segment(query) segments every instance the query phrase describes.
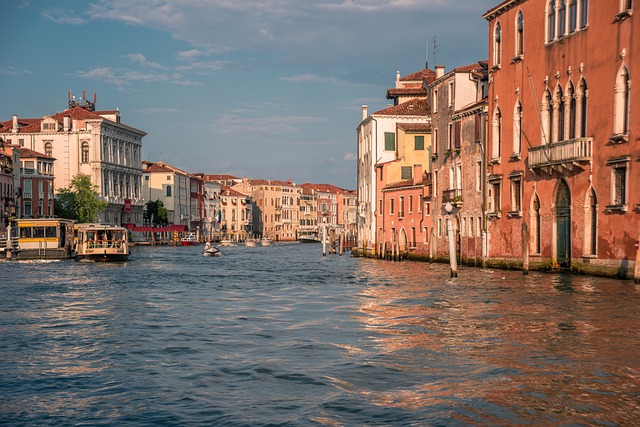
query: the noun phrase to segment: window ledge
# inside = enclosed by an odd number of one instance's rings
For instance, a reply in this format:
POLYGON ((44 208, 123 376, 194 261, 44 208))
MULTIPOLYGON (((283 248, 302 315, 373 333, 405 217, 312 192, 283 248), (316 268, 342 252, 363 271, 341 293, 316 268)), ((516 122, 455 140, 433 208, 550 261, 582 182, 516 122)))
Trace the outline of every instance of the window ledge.
POLYGON ((501 164, 501 159, 498 157, 488 160, 490 165, 497 164, 501 164))
POLYGON ((629 138, 629 134, 613 134, 609 139, 609 140, 612 144, 616 144, 628 142, 629 138))
POLYGON ((621 204, 619 205, 609 205, 605 206, 605 209, 607 213, 623 213, 628 211, 628 205, 626 204, 621 204))
POLYGON ((523 61, 523 55, 521 54, 516 56, 511 60, 511 64, 515 64, 520 62, 523 61))
POLYGON ((508 217, 511 218, 521 218, 522 216, 522 211, 509 211, 507 214, 508 217))
POLYGON ((501 212, 497 211, 499 212, 488 212, 487 214, 488 218, 496 218, 498 219, 502 217, 502 216, 501 212))
POLYGON ((518 161, 522 159, 521 153, 514 153, 510 156, 509 160, 512 161, 518 161))
POLYGON ((585 259, 596 259, 599 257, 595 254, 588 254, 586 255, 582 255, 582 258, 585 259))
POLYGON ((498 64, 491 67, 490 72, 494 72, 500 70, 502 65, 498 64))

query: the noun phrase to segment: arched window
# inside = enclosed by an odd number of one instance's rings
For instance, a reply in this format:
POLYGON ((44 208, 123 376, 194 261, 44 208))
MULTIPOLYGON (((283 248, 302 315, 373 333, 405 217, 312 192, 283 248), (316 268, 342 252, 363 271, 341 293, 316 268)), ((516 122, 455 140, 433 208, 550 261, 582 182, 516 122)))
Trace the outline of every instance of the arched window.
POLYGON ((532 253, 539 254, 541 251, 541 224, 540 203, 540 199, 536 193, 533 200, 531 215, 531 234, 532 238, 531 243, 531 247, 532 253))
POLYGON ((520 10, 517 15, 516 22, 516 56, 522 56, 524 53, 524 22, 523 15, 520 10))
POLYGON ((514 108, 513 125, 513 155, 519 155, 522 151, 522 103, 518 100, 514 108))
POLYGON ((551 141, 551 136, 553 120, 553 99, 550 90, 546 89, 543 97, 541 109, 542 133, 541 144, 549 144, 551 141))
POLYGON ((81 145, 81 162, 84 163, 89 163, 89 144, 87 141, 83 141, 81 145))
POLYGON ((554 142, 560 141, 564 140, 565 136, 565 126, 564 122, 565 116, 565 106, 564 95, 561 87, 558 85, 556 89, 555 100, 555 105, 557 105, 556 114, 556 129, 554 142))
POLYGON ((574 91, 574 86, 570 81, 568 84, 566 97, 568 100, 569 114, 568 135, 568 139, 574 139, 576 134, 576 99, 574 91))
POLYGON ((573 33, 577 28, 577 0, 568 0, 569 24, 569 33, 573 33))
POLYGON ((619 70, 614 88, 615 92, 614 117, 614 135, 627 135, 629 132, 629 115, 630 93, 630 89, 629 85, 630 81, 629 71, 625 65, 622 65, 619 70))
POLYGON ((502 139, 501 118, 501 113, 499 107, 495 108, 492 124, 492 159, 499 159, 501 155, 501 148, 502 144, 501 137, 502 139))
POLYGON ((556 12, 555 10, 556 4, 555 0, 551 0, 548 2, 547 19, 547 41, 552 41, 555 39, 556 31, 556 12))
POLYGON ((501 48, 502 50, 501 37, 501 26, 500 22, 497 22, 494 31, 494 66, 499 66, 501 63, 502 55, 501 48))
POLYGON ((584 236, 585 234, 584 250, 585 254, 593 256, 597 254, 597 199, 594 188, 592 188, 588 191, 584 207, 585 215, 585 225, 584 236))
POLYGON ((48 156, 52 156, 52 143, 50 142, 46 142, 44 146, 44 150, 45 152, 44 154, 48 156))
POLYGON ((587 119, 588 107, 587 109, 588 101, 588 90, 586 80, 582 78, 579 85, 578 108, 579 114, 578 133, 578 137, 583 138, 587 136, 587 119))
POLYGON ((580 4, 580 27, 583 28, 587 26, 588 22, 588 15, 589 1, 587 0, 582 0, 580 4))
POLYGON ((171 185, 167 185, 166 190, 166 197, 171 197, 172 195, 172 189, 171 185))
POLYGON ((558 37, 561 37, 565 35, 566 27, 566 5, 564 0, 559 0, 559 4, 557 16, 558 20, 558 29, 557 33, 558 37))

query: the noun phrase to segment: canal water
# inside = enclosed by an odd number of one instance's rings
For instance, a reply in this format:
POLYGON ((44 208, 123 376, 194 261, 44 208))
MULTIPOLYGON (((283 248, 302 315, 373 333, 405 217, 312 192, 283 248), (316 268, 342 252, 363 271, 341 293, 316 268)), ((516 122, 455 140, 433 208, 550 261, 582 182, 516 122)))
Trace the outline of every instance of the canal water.
POLYGON ((276 244, 269 247, 225 247, 221 258, 200 257, 201 247, 136 247, 130 260, 123 264, 71 262, 0 262, 0 426, 308 426, 625 426, 640 425, 640 288, 631 282, 591 277, 462 268, 457 278, 449 278, 449 265, 405 262, 399 263, 334 255, 323 257, 319 244, 276 244))

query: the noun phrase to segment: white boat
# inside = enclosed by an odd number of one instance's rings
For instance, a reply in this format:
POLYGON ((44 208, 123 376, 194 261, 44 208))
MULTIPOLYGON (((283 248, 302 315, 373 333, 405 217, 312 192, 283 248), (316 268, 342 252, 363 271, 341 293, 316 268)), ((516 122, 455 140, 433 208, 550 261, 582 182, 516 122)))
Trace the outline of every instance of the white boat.
POLYGON ((122 227, 100 224, 79 224, 77 230, 77 241, 75 251, 75 256, 77 260, 109 261, 123 261, 129 258, 130 252, 128 238, 128 230, 122 227))
POLYGON ((230 239, 224 239, 220 241, 220 244, 223 246, 233 246, 234 244, 234 242, 230 239))
POLYGON ((182 246, 194 246, 199 244, 198 240, 197 239, 196 233, 190 232, 180 239, 180 241, 182 246))
POLYGON ((210 257, 221 256, 222 254, 219 248, 207 244, 203 250, 202 255, 206 257, 210 257))
POLYGON ((260 240, 262 246, 267 246, 271 245, 272 241, 272 240, 266 237, 264 237, 260 240))
POLYGON ((261 243, 259 239, 246 239, 244 243, 245 243, 246 246, 250 247, 254 247, 261 243))

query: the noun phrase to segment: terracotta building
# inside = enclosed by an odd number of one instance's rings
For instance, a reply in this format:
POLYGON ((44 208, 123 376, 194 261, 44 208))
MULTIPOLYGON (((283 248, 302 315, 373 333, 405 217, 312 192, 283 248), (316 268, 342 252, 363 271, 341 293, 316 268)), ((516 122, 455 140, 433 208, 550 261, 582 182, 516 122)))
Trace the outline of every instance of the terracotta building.
POLYGON ((20 204, 21 217, 26 218, 33 218, 54 216, 54 158, 20 146, 17 150, 20 156, 20 186, 22 194, 18 200, 20 204))
POLYGON ((507 0, 483 14, 489 25, 489 119, 487 207, 488 211, 487 246, 488 263, 522 265, 528 258, 531 268, 569 267, 575 271, 626 276, 632 273, 640 224, 640 193, 634 183, 640 182, 640 85, 631 85, 631 76, 640 72, 639 31, 637 3, 630 0, 507 0))
POLYGON ((408 255, 409 251, 427 256, 429 230, 431 230, 431 219, 428 204, 425 210, 425 195, 429 194, 427 183, 430 179, 431 157, 431 125, 422 123, 398 123, 396 127, 397 142, 395 158, 388 162, 378 164, 376 168, 376 178, 378 182, 376 198, 377 202, 376 217, 377 230, 376 241, 378 255, 399 254, 408 255))
POLYGON ((10 220, 20 215, 19 202, 19 198, 20 194, 15 192, 20 188, 19 161, 19 152, 0 139, 0 237, 4 234, 6 228, 9 224, 10 220))

